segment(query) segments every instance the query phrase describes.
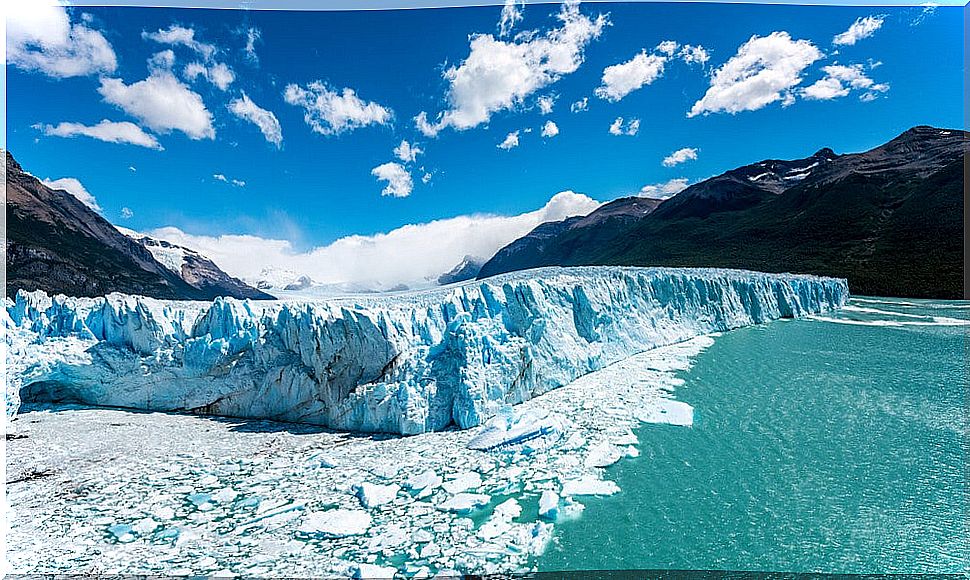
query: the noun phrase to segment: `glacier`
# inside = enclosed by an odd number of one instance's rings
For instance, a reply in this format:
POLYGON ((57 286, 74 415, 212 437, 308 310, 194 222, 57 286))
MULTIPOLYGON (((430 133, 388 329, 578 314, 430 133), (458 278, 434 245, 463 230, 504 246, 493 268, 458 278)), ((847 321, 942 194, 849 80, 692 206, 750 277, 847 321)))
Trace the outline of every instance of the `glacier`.
POLYGON ((41 292, 19 292, 4 308, 8 415, 16 413, 20 401, 73 402, 94 405, 306 423, 342 430, 410 435, 456 427, 467 428, 482 424, 505 410, 635 354, 698 336, 778 319, 820 314, 843 306, 849 295, 846 280, 805 275, 771 274, 735 270, 614 267, 550 268, 513 273, 435 290, 323 300, 251 301, 219 298, 212 302, 168 301, 116 294, 100 298, 51 297, 41 292))

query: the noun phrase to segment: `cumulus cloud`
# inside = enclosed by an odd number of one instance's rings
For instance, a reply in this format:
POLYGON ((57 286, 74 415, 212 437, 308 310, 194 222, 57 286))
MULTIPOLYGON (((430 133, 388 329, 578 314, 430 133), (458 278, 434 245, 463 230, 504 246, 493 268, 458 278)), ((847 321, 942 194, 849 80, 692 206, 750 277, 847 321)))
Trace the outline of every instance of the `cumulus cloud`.
POLYGON ((499 35, 503 37, 508 36, 516 25, 523 20, 523 16, 524 0, 505 0, 500 16, 498 27, 499 35))
POLYGON ((551 114, 553 110, 556 96, 552 95, 543 95, 538 98, 536 102, 539 108, 540 114, 545 115, 551 114))
POLYGON ((854 45, 860 40, 870 37, 883 25, 885 18, 883 15, 874 15, 862 18, 858 18, 846 31, 839 34, 834 37, 832 43, 836 45, 854 45))
POLYGON ((507 134, 506 138, 500 143, 496 146, 500 149, 509 150, 518 146, 519 144, 519 131, 514 131, 507 134))
POLYGON ((672 167, 690 160, 696 160, 698 157, 696 148, 682 148, 675 151, 663 159, 662 165, 666 167, 672 167))
POLYGON ((87 191, 80 181, 75 178, 67 177, 54 180, 46 179, 40 181, 52 190, 62 190, 67 192, 93 210, 100 213, 102 209, 99 205, 94 195, 87 191))
POLYGON ((127 207, 123 207, 120 212, 122 219, 130 219, 134 215, 133 211, 129 208, 127 207))
POLYGON ((261 38, 261 30, 251 27, 246 30, 246 44, 244 48, 248 60, 253 63, 258 63, 258 56, 256 50, 256 44, 261 38))
POLYGON ((470 54, 459 65, 448 68, 443 75, 448 84, 447 99, 449 107, 432 122, 426 112, 421 112, 415 119, 416 126, 425 136, 432 137, 447 127, 459 130, 469 129, 488 122, 492 114, 520 105, 530 95, 578 69, 584 59, 584 50, 587 44, 599 36, 608 22, 604 14, 592 19, 580 12, 578 3, 566 2, 558 15, 561 26, 541 34, 537 32, 517 35, 514 41, 504 41, 487 34, 472 35, 470 43, 470 54))
POLYGON ((618 136, 624 135, 629 136, 633 136, 637 135, 640 127, 640 119, 635 118, 625 122, 624 121, 623 117, 617 117, 609 128, 609 133, 618 136))
POLYGON ((219 181, 238 187, 244 187, 247 183, 243 180, 232 178, 228 178, 223 174, 217 173, 213 174, 213 178, 219 181))
POLYGON ((541 136, 546 138, 550 138, 558 135, 560 131, 557 125, 553 121, 549 120, 543 126, 541 132, 541 136))
POLYGON ((174 130, 180 130, 192 139, 214 138, 215 132, 212 122, 212 115, 206 108, 201 96, 179 81, 170 71, 155 68, 146 79, 127 86, 120 78, 102 78, 98 91, 106 102, 116 106, 137 119, 154 131, 160 133, 168 133, 174 130))
POLYGON ((387 184, 381 192, 382 196, 403 197, 408 197, 411 193, 413 189, 413 181, 411 175, 402 164, 394 162, 387 162, 372 169, 371 174, 376 177, 378 181, 385 181, 387 184))
POLYGON ((55 78, 63 78, 115 72, 117 61, 113 48, 101 33, 81 23, 72 24, 70 17, 64 7, 41 1, 18 1, 5 3, 6 21, 6 62, 27 71, 38 71, 55 78))
POLYGON ((821 58, 823 54, 808 40, 793 40, 787 32, 779 31, 764 37, 753 36, 739 48, 737 53, 713 72, 709 88, 703 97, 695 103, 689 112, 688 117, 717 112, 735 113, 760 109, 774 102, 790 100, 792 89, 802 81, 801 74, 810 65, 821 58))
POLYGON ((613 102, 618 101, 630 93, 653 82, 663 74, 667 57, 662 55, 648 54, 645 50, 626 62, 606 67, 602 75, 602 85, 595 90, 595 94, 599 97, 613 102))
POLYGON ((250 122, 257 126, 267 141, 274 144, 279 148, 282 144, 282 137, 281 126, 277 118, 273 112, 262 108, 257 105, 250 99, 246 93, 242 93, 242 97, 231 100, 228 105, 229 111, 239 118, 250 122))
POLYGON ((646 185, 642 187, 639 193, 640 197, 644 197, 656 199, 667 199, 681 192, 688 186, 689 182, 688 178, 675 178, 666 182, 646 185))
POLYGON ((416 160, 417 156, 424 153, 424 150, 415 145, 410 143, 406 140, 402 140, 400 144, 394 148, 393 153, 399 160, 406 163, 410 163, 416 160))
POLYGON ((235 74, 233 70, 224 63, 217 63, 207 66, 199 62, 193 62, 185 66, 184 75, 187 80, 193 81, 200 76, 210 82, 222 91, 226 91, 231 83, 235 81, 235 74))
POLYGON ((162 228, 147 233, 153 237, 194 249, 209 257, 230 275, 253 280, 267 267, 282 268, 306 274, 320 283, 354 283, 379 285, 386 288, 400 284, 415 285, 426 284, 459 263, 465 255, 489 256, 542 223, 590 213, 601 205, 584 194, 567 191, 555 195, 539 210, 512 216, 488 215, 466 215, 423 223, 406 225, 388 232, 365 236, 355 235, 341 238, 328 245, 300 252, 288 241, 245 235, 202 236, 189 234, 173 227, 162 228))
POLYGON ((204 43, 196 39, 194 29, 173 24, 167 29, 161 29, 155 32, 150 32, 144 31, 141 36, 147 40, 151 40, 160 43, 175 46, 185 46, 209 60, 216 53, 216 48, 213 44, 204 43))
POLYGON ((69 138, 77 136, 84 136, 111 143, 130 144, 158 150, 164 149, 154 136, 147 133, 138 126, 129 122, 115 122, 105 119, 95 125, 89 126, 72 122, 62 122, 56 125, 44 124, 33 125, 37 129, 42 131, 44 135, 69 138))
POLYGON ((864 91, 860 98, 864 101, 874 100, 879 94, 887 92, 890 88, 888 84, 878 83, 869 78, 861 64, 853 64, 851 65, 830 65, 822 68, 825 76, 801 91, 802 97, 812 100, 829 100, 846 96, 853 90, 864 91))
POLYGON ((321 81, 311 82, 306 88, 296 84, 287 85, 284 92, 284 100, 289 104, 302 107, 304 111, 304 119, 314 132, 329 136, 336 135, 374 124, 387 125, 392 121, 393 113, 390 109, 373 102, 363 101, 352 88, 345 88, 339 92, 331 89, 321 81))
POLYGON ((708 51, 705 47, 698 45, 684 45, 681 49, 678 56, 687 64, 696 64, 705 65, 711 57, 708 51))
POLYGON ((588 109, 588 97, 585 97, 571 104, 570 108, 571 112, 575 113, 589 110, 588 109))

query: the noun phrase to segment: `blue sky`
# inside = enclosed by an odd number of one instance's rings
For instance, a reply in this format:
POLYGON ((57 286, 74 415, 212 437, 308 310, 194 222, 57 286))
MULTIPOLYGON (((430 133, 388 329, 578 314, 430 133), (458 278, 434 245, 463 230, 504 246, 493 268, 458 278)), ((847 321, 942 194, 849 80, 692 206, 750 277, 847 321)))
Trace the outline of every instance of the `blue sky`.
MULTIPOLYGON (((465 252, 484 253, 538 220, 585 212, 600 202, 642 191, 655 195, 762 158, 806 157, 825 145, 842 152, 865 150, 916 124, 962 126, 962 8, 844 7, 719 4, 593 4, 565 9, 556 4, 512 6, 514 28, 500 36, 501 6, 407 10, 326 12, 131 8, 78 8, 12 17, 14 33, 8 32, 7 145, 24 167, 42 179, 77 179, 110 221, 135 230, 161 233, 221 258, 231 272, 251 277, 254 266, 278 263, 277 252, 304 260, 286 264, 331 281, 366 280, 395 254, 374 254, 372 266, 354 274, 355 249, 375 241, 371 236, 413 224, 477 214, 529 215, 488 234, 471 229, 483 242, 435 257, 443 264, 465 252), (238 258, 247 246, 226 244, 245 240, 264 258, 249 264, 238 258), (420 150, 412 162, 394 154, 403 139, 420 150), (306 264, 327 260, 345 263, 338 271, 306 264), (567 190, 584 194, 562 197, 549 208, 550 197, 567 190), (421 130, 414 118, 424 111, 431 126, 421 130), (344 252, 312 254, 336 242, 344 252), (570 106, 585 98, 588 109, 574 113, 570 106), (543 111, 539 100, 552 98, 551 112, 543 111)), ((405 248, 418 260, 426 244, 445 239, 427 229, 424 241, 405 248)))

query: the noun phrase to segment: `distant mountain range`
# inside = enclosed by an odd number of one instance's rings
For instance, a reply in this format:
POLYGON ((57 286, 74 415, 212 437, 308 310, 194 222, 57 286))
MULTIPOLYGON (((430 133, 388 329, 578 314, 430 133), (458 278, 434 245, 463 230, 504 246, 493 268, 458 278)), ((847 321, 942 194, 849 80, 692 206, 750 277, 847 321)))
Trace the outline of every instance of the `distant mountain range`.
POLYGON ((885 144, 863 153, 839 155, 826 148, 807 158, 790 161, 768 160, 735 169, 691 186, 666 201, 626 197, 605 205, 587 216, 543 224, 501 250, 480 269, 479 278, 511 271, 550 265, 615 265, 729 267, 771 272, 794 272, 846 277, 854 294, 912 297, 963 298, 963 239, 964 159, 968 151, 967 132, 922 126, 911 129, 885 144))
POLYGON ((218 296, 261 299, 272 299, 271 295, 251 287, 222 271, 210 260, 191 250, 126 230, 128 236, 66 191, 51 189, 23 170, 7 151, 6 182, 6 296, 12 296, 18 289, 43 290, 50 294, 61 293, 74 296, 95 296, 118 292, 170 299, 190 299, 209 300, 218 296))

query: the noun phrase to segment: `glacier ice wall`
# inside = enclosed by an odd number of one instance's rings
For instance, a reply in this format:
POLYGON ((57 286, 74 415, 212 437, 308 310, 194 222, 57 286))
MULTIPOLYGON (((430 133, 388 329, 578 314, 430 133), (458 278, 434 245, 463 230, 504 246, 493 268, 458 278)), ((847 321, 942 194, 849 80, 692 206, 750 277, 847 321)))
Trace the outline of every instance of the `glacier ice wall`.
POLYGON ((443 429, 453 423, 464 429, 481 423, 507 405, 522 402, 639 352, 705 334, 783 318, 822 312, 842 306, 849 295, 845 280, 810 276, 709 269, 588 267, 543 269, 509 274, 454 287, 414 293, 313 301, 254 302, 226 299, 204 302, 164 301, 116 294, 94 299, 21 292, 5 308, 8 414, 15 411, 20 401, 71 401, 89 404, 311 423, 346 430, 411 434, 443 429))

